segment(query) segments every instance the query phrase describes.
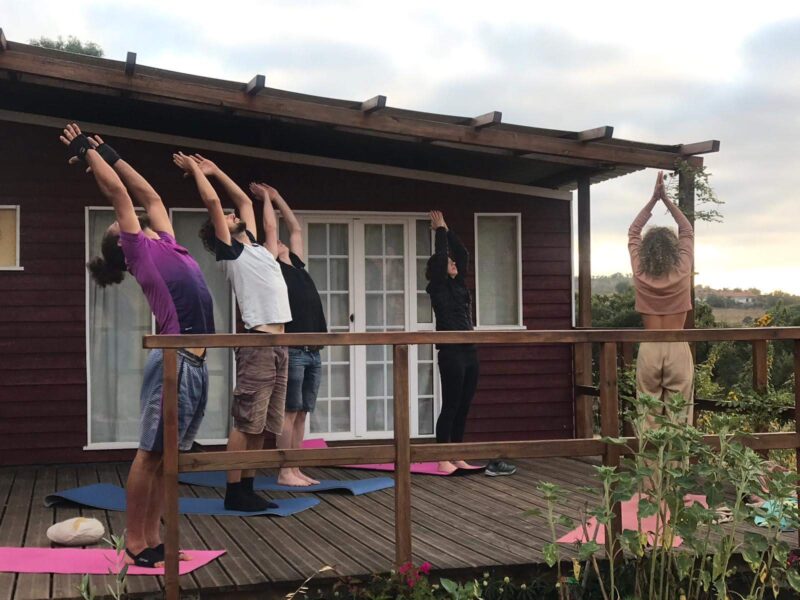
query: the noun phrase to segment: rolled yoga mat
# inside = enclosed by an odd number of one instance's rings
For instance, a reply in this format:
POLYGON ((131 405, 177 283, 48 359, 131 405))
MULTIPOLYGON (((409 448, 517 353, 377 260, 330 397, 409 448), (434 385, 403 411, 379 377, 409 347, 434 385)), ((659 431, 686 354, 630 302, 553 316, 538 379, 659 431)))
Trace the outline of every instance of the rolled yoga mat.
MULTIPOLYGON (((27 547, 23 548, 11 547, 0 547, 0 572, 17 573, 89 574, 105 575, 118 573, 121 569, 120 558, 113 549, 51 548, 27 547)), ((206 550, 181 550, 190 559, 179 563, 180 575, 189 573, 205 565, 225 553, 225 550, 210 551, 206 550)), ((164 575, 164 568, 152 568, 138 567, 131 565, 125 574, 129 575, 164 575)))
MULTIPOLYGON (((437 462, 421 462, 419 463, 411 463, 410 473, 415 474, 419 474, 441 476, 448 476, 469 475, 483 472, 485 469, 485 465, 479 466, 473 466, 468 469, 458 469, 451 473, 447 473, 439 471, 437 462)), ((373 470, 392 472, 395 471, 395 463, 382 463, 375 464, 341 465, 341 467, 354 469, 373 470)), ((303 448, 316 449, 328 447, 326 443, 323 439, 311 439, 303 441, 303 448)))
MULTIPOLYGON (((271 500, 279 507, 257 512, 229 511, 225 509, 223 499, 211 498, 179 498, 179 513, 191 515, 240 516, 256 516, 261 515, 290 516, 317 505, 320 501, 315 498, 288 498, 271 500)), ((46 496, 44 500, 45 506, 50 507, 66 502, 70 502, 104 510, 121 511, 126 510, 126 503, 125 490, 118 486, 107 484, 94 484, 92 485, 65 490, 46 496)))
MULTIPOLYGON (((344 491, 355 495, 359 495, 394 487, 394 480, 389 477, 378 477, 360 480, 321 480, 318 485, 304 486, 292 486, 278 485, 276 476, 257 476, 254 481, 254 489, 260 491, 282 491, 299 493, 306 492, 344 491)), ((226 472, 222 471, 179 473, 179 482, 186 484, 207 487, 226 488, 226 472)))

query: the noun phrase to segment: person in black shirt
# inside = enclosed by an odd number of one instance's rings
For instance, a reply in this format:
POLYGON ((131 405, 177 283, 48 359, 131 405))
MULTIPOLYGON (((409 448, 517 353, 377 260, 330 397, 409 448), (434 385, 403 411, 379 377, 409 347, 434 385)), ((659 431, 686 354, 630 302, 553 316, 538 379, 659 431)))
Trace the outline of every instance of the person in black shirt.
MULTIPOLYGON (((435 249, 427 264, 426 277, 429 281, 426 290, 430 297, 436 321, 436 331, 468 331, 473 329, 472 312, 472 298, 465 281, 469 263, 469 254, 455 234, 449 230, 440 211, 430 211, 431 228, 435 230, 435 249)), ((442 386, 442 408, 436 424, 436 443, 458 443, 463 441, 468 412, 477 387, 479 372, 479 363, 476 347, 472 344, 438 344, 438 362, 442 386)), ((492 461, 486 468, 486 475, 510 475, 516 471, 516 467, 502 461, 492 461)), ((470 466, 463 461, 439 461, 439 470, 448 473, 470 466)))
MULTIPOLYGON (((327 325, 320 297, 312 278, 305 269, 302 229, 298 221, 286 202, 277 191, 271 188, 270 196, 286 223, 289 231, 289 246, 278 241, 278 261, 287 286, 292 317, 292 321, 285 325, 285 333, 327 333, 327 325)), ((278 449, 300 448, 304 437, 307 414, 314 410, 321 379, 320 346, 289 347, 289 369, 283 429, 277 440, 278 449)), ((279 471, 278 484, 302 487, 320 483, 305 474, 298 468, 283 468, 279 471)))

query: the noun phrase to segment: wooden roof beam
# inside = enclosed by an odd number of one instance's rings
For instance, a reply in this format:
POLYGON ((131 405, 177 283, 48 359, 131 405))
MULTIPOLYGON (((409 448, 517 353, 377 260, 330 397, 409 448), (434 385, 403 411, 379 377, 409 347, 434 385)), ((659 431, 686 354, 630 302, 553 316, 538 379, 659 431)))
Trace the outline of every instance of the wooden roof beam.
POLYGON ((360 109, 362 113, 366 114, 370 114, 385 108, 387 98, 383 95, 378 95, 361 103, 360 109))
POLYGON ((126 90, 133 95, 166 103, 189 102, 200 108, 213 109, 221 105, 235 109, 252 111, 261 115, 305 121, 332 126, 346 126, 415 137, 543 154, 561 158, 575 158, 641 167, 672 169, 681 158, 694 165, 702 164, 702 156, 681 156, 677 149, 649 149, 626 144, 586 143, 530 131, 492 127, 475 128, 466 123, 455 123, 418 118, 409 114, 380 111, 366 120, 360 110, 307 99, 260 94, 249 99, 240 91, 209 83, 178 78, 156 70, 146 78, 131 78, 107 68, 103 59, 85 60, 60 56, 64 53, 33 52, 21 45, 0 53, 0 70, 10 71, 52 78, 55 85, 63 81, 72 81, 108 89, 126 90))
POLYGON ((135 71, 137 54, 131 51, 127 52, 125 68, 125 74, 128 76, 133 76, 135 71))
POLYGON ((482 129, 500 124, 502 120, 502 113, 499 111, 494 111, 481 115, 470 120, 468 124, 476 129, 482 129))
POLYGON ((0 52, 4 51, 8 49, 8 43, 5 36, 3 31, 1 27, 0 29, 0 52))
POLYGON ((578 141, 583 142, 590 142, 598 140, 604 140, 612 138, 614 129, 612 126, 603 126, 594 128, 578 132, 577 137, 578 141))
POLYGON ((245 88, 245 93, 250 96, 255 96, 259 94, 265 87, 265 76, 258 74, 252 78, 245 88))
POLYGON ((706 141, 681 145, 679 149, 680 154, 684 156, 689 156, 699 154, 719 152, 720 147, 720 140, 708 140, 706 141))

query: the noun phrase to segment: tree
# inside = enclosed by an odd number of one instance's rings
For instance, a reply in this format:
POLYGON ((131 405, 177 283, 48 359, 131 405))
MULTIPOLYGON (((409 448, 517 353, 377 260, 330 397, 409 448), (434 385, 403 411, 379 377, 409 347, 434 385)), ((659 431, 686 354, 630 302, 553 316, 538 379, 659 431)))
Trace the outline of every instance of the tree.
POLYGON ((33 39, 29 40, 31 45, 56 50, 98 57, 104 57, 104 50, 95 42, 82 42, 77 38, 69 35, 66 41, 60 36, 56 39, 48 38, 43 36, 37 39, 33 39))

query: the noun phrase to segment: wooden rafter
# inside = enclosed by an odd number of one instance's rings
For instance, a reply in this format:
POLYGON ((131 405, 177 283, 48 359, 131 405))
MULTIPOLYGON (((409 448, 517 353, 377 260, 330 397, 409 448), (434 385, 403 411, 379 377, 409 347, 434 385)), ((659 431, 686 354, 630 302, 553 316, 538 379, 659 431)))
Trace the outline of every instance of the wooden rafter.
POLYGON ((135 72, 137 53, 128 51, 130 52, 127 52, 125 68, 125 73, 128 77, 134 75, 135 72))
POLYGON ((679 148, 680 154, 685 156, 718 152, 720 148, 720 140, 708 140, 706 141, 681 145, 679 148))
POLYGON ((265 76, 258 74, 252 78, 245 88, 245 92, 247 95, 254 96, 260 93, 265 87, 265 76))
POLYGON ((602 126, 600 127, 594 128, 578 132, 577 139, 581 142, 589 142, 612 138, 614 129, 612 126, 602 126))
POLYGON ((476 129, 480 129, 497 125, 501 123, 502 119, 502 113, 499 111, 493 111, 482 115, 481 115, 470 120, 469 124, 476 129))
MULTIPOLYGON (((650 149, 633 144, 596 142, 591 144, 500 126, 476 128, 470 125, 444 121, 423 119, 403 113, 384 111, 366 115, 357 109, 297 98, 266 94, 250 97, 228 86, 217 85, 212 81, 195 82, 150 69, 145 73, 140 71, 132 77, 105 66, 105 62, 114 65, 113 61, 87 61, 69 60, 55 54, 15 50, 9 50, 0 54, 0 69, 49 77, 56 80, 77 82, 109 89, 126 90, 134 97, 156 99, 164 103, 192 104, 210 109, 223 106, 228 110, 246 110, 258 114, 417 137, 542 154, 554 157, 586 159, 609 163, 658 168, 674 168, 679 155, 676 150, 650 149)), ((689 164, 702 165, 702 157, 687 158, 689 164)))
POLYGON ((373 113, 382 109, 385 108, 387 98, 383 95, 378 95, 363 102, 362 103, 360 109, 362 113, 368 114, 373 113))

